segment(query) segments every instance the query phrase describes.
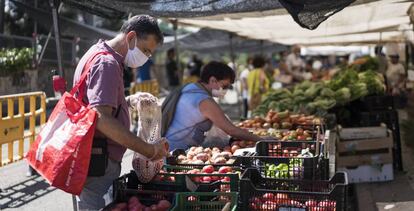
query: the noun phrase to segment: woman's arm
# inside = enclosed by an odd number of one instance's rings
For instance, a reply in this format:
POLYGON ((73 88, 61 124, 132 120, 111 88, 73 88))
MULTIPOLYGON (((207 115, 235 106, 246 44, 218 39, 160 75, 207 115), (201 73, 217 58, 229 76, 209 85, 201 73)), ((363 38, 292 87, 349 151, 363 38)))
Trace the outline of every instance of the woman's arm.
POLYGON ((235 138, 241 139, 242 140, 255 141, 259 141, 260 137, 250 133, 246 130, 240 128, 233 125, 231 121, 226 117, 221 109, 217 103, 212 99, 205 99, 207 100, 203 100, 200 104, 200 111, 203 115, 205 117, 212 121, 214 125, 215 125, 229 135, 235 138))

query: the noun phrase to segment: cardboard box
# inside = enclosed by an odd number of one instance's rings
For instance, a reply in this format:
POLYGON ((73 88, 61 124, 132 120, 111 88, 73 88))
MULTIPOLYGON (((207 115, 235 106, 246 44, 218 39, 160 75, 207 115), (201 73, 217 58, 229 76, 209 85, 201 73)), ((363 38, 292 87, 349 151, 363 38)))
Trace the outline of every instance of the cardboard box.
POLYGON ((339 136, 341 140, 348 140, 365 139, 382 138, 387 137, 387 128, 385 124, 381 124, 381 126, 377 127, 365 127, 347 128, 343 128, 339 127, 338 132, 339 132, 339 136))
POLYGON ((355 168, 346 167, 338 168, 337 171, 342 171, 347 172, 348 176, 348 179, 349 183, 354 183, 375 182, 390 181, 394 179, 393 170, 393 165, 391 164, 384 164, 380 165, 362 165, 355 168))

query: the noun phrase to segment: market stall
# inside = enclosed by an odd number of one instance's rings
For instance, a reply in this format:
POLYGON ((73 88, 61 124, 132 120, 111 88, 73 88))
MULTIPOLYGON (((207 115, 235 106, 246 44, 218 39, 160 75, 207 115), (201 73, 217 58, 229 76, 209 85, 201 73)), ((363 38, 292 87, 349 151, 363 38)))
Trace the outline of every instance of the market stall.
MULTIPOLYGON (((269 91, 254 112, 253 117, 241 122, 234 122, 237 126, 261 137, 262 141, 238 140, 232 137, 221 147, 193 146, 188 149, 178 149, 171 152, 172 156, 161 162, 156 164, 155 176, 143 180, 140 168, 149 168, 149 162, 139 165, 133 162, 135 169, 114 181, 113 190, 114 200, 105 210, 316 210, 347 210, 350 204, 347 196, 349 182, 384 181, 393 180, 393 168, 402 169, 400 154, 399 127, 393 104, 388 104, 383 77, 375 72, 377 65, 372 58, 366 57, 358 61, 334 75, 330 80, 312 82, 308 81, 286 88, 269 91), (381 169, 380 173, 374 171, 372 165, 379 165, 381 169)), ((299 43, 306 44, 370 42, 381 38, 393 40, 401 38, 399 28, 403 24, 407 23, 407 17, 401 17, 401 8, 408 9, 413 3, 388 0, 364 5, 358 5, 350 8, 354 17, 348 19, 349 14, 337 17, 344 22, 340 23, 334 16, 314 31, 288 30, 292 23, 286 20, 291 16, 281 15, 218 20, 216 16, 210 20, 202 19, 181 19, 181 23, 189 24, 225 30, 246 37, 290 44, 299 43), (360 12, 362 7, 371 8, 372 18, 367 18, 360 12), (280 32, 274 32, 274 25, 280 24, 280 32), (357 19, 365 23, 359 25, 353 25, 357 19), (380 21, 384 17, 390 17, 385 21, 380 21), (298 37, 290 37, 293 33, 298 37)), ((149 11, 153 14, 176 15, 180 17, 215 15, 226 10, 237 13, 263 9, 264 2, 255 1, 254 5, 245 1, 234 5, 232 0, 222 4, 202 1, 190 5, 188 1, 159 1, 142 3, 143 7, 133 7, 140 4, 126 1, 104 1, 91 4, 85 1, 66 1, 66 3, 88 10, 122 16, 127 12, 135 12, 149 11), (178 11, 174 9, 190 7, 191 15, 187 14, 185 10, 178 11), (161 2, 169 5, 161 7, 161 2)), ((332 14, 349 5, 353 1, 338 1, 333 5, 323 8, 318 4, 313 8, 303 3, 300 11, 292 1, 268 1, 266 9, 276 9, 284 5, 293 16, 294 20, 303 26, 313 29, 332 14), (316 10, 314 18, 308 11, 316 10)), ((213 45, 210 50, 220 48, 213 45)))

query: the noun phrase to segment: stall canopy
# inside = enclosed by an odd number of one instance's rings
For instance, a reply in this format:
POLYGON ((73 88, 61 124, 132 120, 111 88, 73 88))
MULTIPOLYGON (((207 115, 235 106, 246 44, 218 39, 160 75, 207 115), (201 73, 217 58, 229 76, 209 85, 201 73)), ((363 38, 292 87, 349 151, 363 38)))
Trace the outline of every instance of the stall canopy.
MULTIPOLYGON (((204 28, 195 33, 180 37, 178 40, 178 42, 180 49, 193 51, 201 53, 210 53, 227 52, 232 51, 236 53, 248 52, 251 53, 278 52, 282 51, 287 49, 285 45, 278 44, 273 42, 256 40, 248 39, 235 35, 231 35, 229 32, 204 28)), ((162 50, 166 50, 170 48, 174 47, 174 42, 165 42, 161 49, 162 50)))
POLYGON ((261 17, 255 17, 225 18, 220 20, 202 19, 180 19, 181 23, 194 25, 201 27, 208 27, 228 31, 254 39, 267 40, 287 44, 321 45, 344 44, 367 43, 377 43, 381 41, 400 41, 406 38, 407 33, 412 33, 412 26, 409 26, 410 22, 409 10, 413 5, 412 1, 394 0, 383 0, 348 7, 336 14, 320 25, 317 29, 310 31, 297 26, 289 15, 272 15, 261 17))
MULTIPOLYGON (((117 32, 112 31, 96 27, 86 24, 80 23, 70 19, 64 17, 60 17, 59 23, 60 23, 61 34, 66 35, 64 36, 81 37, 90 40, 95 40, 100 38, 107 39, 116 36, 117 32)), ((40 24, 47 28, 53 26, 53 21, 51 12, 38 9, 23 3, 15 0, 9 0, 18 7, 22 9, 31 17, 36 20, 40 24)))
POLYGON ((257 12, 281 13, 281 9, 285 8, 292 16, 295 21, 301 26, 310 29, 314 29, 322 22, 334 14, 355 1, 356 0, 147 0, 143 1, 123 0, 63 0, 64 3, 81 9, 85 11, 105 17, 112 18, 125 18, 129 13, 134 14, 149 14, 158 17, 179 18, 202 17, 224 14, 232 14, 239 13, 240 16, 244 17, 253 15, 254 16, 258 15, 257 12))

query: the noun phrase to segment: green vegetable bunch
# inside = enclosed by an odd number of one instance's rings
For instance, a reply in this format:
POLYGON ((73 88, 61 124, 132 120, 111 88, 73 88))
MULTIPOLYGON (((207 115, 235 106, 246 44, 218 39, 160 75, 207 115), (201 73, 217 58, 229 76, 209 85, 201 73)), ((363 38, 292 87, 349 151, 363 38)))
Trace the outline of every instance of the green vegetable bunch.
POLYGON ((376 95, 383 94, 385 90, 384 80, 382 76, 374 71, 378 66, 378 62, 375 58, 364 57, 349 67, 347 67, 334 76, 331 80, 322 82, 315 82, 305 81, 289 89, 283 88, 269 91, 259 106, 253 111, 253 115, 258 116, 265 116, 267 112, 271 109, 278 112, 288 110, 298 113, 313 114, 321 115, 326 114, 328 110, 338 105, 344 105, 350 102, 364 97, 370 95, 376 95))
POLYGON ((20 49, 14 48, 12 49, 1 49, 0 52, 0 71, 4 72, 5 73, 10 73, 18 71, 22 71, 30 67, 33 56, 33 52, 31 48, 22 48, 20 49))

